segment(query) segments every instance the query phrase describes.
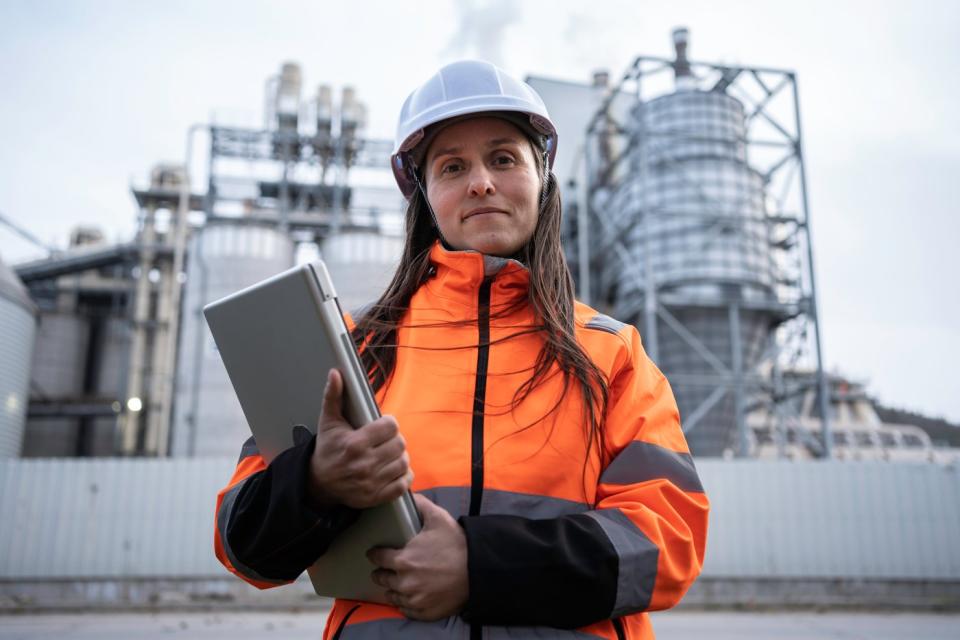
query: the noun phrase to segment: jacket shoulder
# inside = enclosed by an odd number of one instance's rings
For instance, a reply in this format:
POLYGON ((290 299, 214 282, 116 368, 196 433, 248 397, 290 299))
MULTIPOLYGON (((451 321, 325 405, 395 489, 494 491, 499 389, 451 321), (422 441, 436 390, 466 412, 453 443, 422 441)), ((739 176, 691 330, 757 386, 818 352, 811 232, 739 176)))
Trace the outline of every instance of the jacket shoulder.
POLYGON ((622 364, 633 359, 634 346, 639 344, 639 337, 636 327, 602 313, 578 301, 575 305, 575 329, 578 341, 597 364, 605 360, 613 366, 606 369, 618 368, 614 364, 622 364))

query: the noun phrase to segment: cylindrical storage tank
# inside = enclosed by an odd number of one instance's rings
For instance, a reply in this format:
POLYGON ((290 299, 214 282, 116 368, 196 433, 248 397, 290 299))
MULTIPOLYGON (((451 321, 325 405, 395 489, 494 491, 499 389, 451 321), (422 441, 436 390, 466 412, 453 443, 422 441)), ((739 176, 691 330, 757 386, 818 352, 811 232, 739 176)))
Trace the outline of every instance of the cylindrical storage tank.
POLYGON ((29 396, 30 368, 35 336, 37 310, 20 279, 0 260, 0 458, 19 457, 22 448, 29 396))
POLYGON ((632 111, 635 140, 642 148, 632 145, 631 164, 635 170, 643 158, 651 166, 698 158, 725 159, 746 164, 746 129, 744 108, 740 101, 724 93, 708 91, 684 90, 662 96, 644 103, 638 103, 632 111), (636 126, 642 121, 643 128, 636 126))
MULTIPOLYGON (((85 317, 69 311, 40 311, 35 346, 32 356, 31 379, 36 394, 52 400, 81 398, 83 394, 83 379, 90 337, 90 321, 85 317)), ((57 457, 74 455, 76 451, 76 435, 79 429, 79 418, 61 416, 57 417, 30 419, 23 441, 22 452, 23 457, 57 457)))
POLYGON ((276 97, 275 108, 277 115, 279 128, 296 131, 300 105, 301 83, 301 71, 299 65, 292 63, 284 63, 281 69, 276 97))
POLYGON ((187 262, 187 281, 183 301, 171 452, 175 456, 234 456, 251 433, 202 313, 203 306, 287 269, 293 265, 294 246, 290 238, 272 226, 245 224, 214 223, 196 231, 191 240, 187 262))
POLYGON ((322 242, 321 253, 333 280, 341 307, 346 312, 354 313, 378 299, 389 283, 399 262, 403 247, 403 237, 382 235, 374 232, 357 232, 342 233, 328 237, 322 242))
MULTIPOLYGON (((605 240, 612 241, 613 232, 622 239, 627 252, 606 265, 601 280, 614 299, 614 316, 636 324, 645 333, 644 302, 650 276, 660 305, 666 305, 672 315, 729 369, 733 368, 735 343, 739 341, 743 371, 749 371, 761 356, 779 319, 765 310, 752 310, 774 301, 779 273, 766 209, 763 177, 748 165, 745 146, 746 122, 742 103, 724 93, 684 90, 638 105, 633 111, 630 173, 610 197, 603 211, 612 222, 605 240), (734 322, 739 326, 739 340, 733 339, 734 322), (731 305, 739 308, 735 321, 731 317, 731 305)), ((718 388, 715 369, 661 317, 657 321, 657 364, 671 380, 683 418, 690 415, 718 388)), ((688 439, 697 455, 719 455, 736 443, 732 393, 725 394, 701 420, 688 439)))
MULTIPOLYGON (((664 167, 648 171, 643 178, 633 177, 616 192, 609 209, 619 216, 614 226, 625 243, 632 263, 645 268, 645 253, 649 242, 650 264, 658 290, 680 292, 714 299, 723 297, 725 285, 738 285, 745 300, 758 301, 773 299, 778 270, 771 247, 770 229, 763 204, 764 194, 761 177, 750 169, 721 161, 698 159, 682 163, 682 168, 664 167), (644 212, 649 212, 649 218, 644 220, 644 212)), ((616 281, 619 292, 618 315, 629 316, 641 309, 645 281, 642 269, 631 271, 621 269, 607 279, 616 281)))
MULTIPOLYGON (((633 134, 635 141, 630 157, 631 174, 619 185, 606 213, 612 217, 611 229, 624 239, 633 264, 651 268, 659 291, 679 291, 692 295, 722 299, 725 285, 737 285, 748 300, 772 299, 775 288, 777 269, 771 249, 770 225, 767 220, 763 177, 747 165, 744 144, 746 128, 742 103, 724 93, 683 91, 658 98, 634 108, 633 134)), ((641 309, 645 278, 642 270, 619 268, 605 280, 616 282, 619 302, 615 313, 629 318, 641 309)))

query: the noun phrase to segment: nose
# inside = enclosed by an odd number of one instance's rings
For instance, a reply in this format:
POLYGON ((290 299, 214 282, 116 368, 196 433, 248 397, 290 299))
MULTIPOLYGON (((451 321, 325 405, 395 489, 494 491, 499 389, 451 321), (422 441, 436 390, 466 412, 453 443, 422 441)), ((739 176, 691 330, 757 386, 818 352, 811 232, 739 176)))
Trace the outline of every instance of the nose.
POLYGON ((468 184, 468 191, 470 196, 476 197, 496 194, 496 189, 492 174, 487 166, 480 164, 471 169, 468 184))

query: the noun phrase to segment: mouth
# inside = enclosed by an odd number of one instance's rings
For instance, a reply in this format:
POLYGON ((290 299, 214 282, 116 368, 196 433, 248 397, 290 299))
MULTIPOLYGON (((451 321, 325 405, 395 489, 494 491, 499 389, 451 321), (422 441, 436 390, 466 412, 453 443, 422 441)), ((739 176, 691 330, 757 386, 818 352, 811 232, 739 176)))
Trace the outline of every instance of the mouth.
POLYGON ((463 221, 475 216, 489 214, 502 214, 506 215, 508 213, 505 211, 500 209, 488 207, 482 207, 484 208, 479 208, 468 211, 462 218, 463 221))

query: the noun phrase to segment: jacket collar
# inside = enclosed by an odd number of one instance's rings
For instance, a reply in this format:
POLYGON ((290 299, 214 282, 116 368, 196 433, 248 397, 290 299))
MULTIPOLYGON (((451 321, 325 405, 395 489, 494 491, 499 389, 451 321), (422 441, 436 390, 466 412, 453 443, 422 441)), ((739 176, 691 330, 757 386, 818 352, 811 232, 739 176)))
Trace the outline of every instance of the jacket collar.
POLYGON ((492 290, 500 303, 519 296, 526 296, 529 285, 529 272, 525 265, 514 259, 486 255, 473 250, 448 250, 438 241, 431 247, 429 259, 436 268, 436 277, 434 281, 438 286, 443 288, 445 296, 463 296, 472 302, 476 300, 477 292, 485 277, 493 276, 492 290))

